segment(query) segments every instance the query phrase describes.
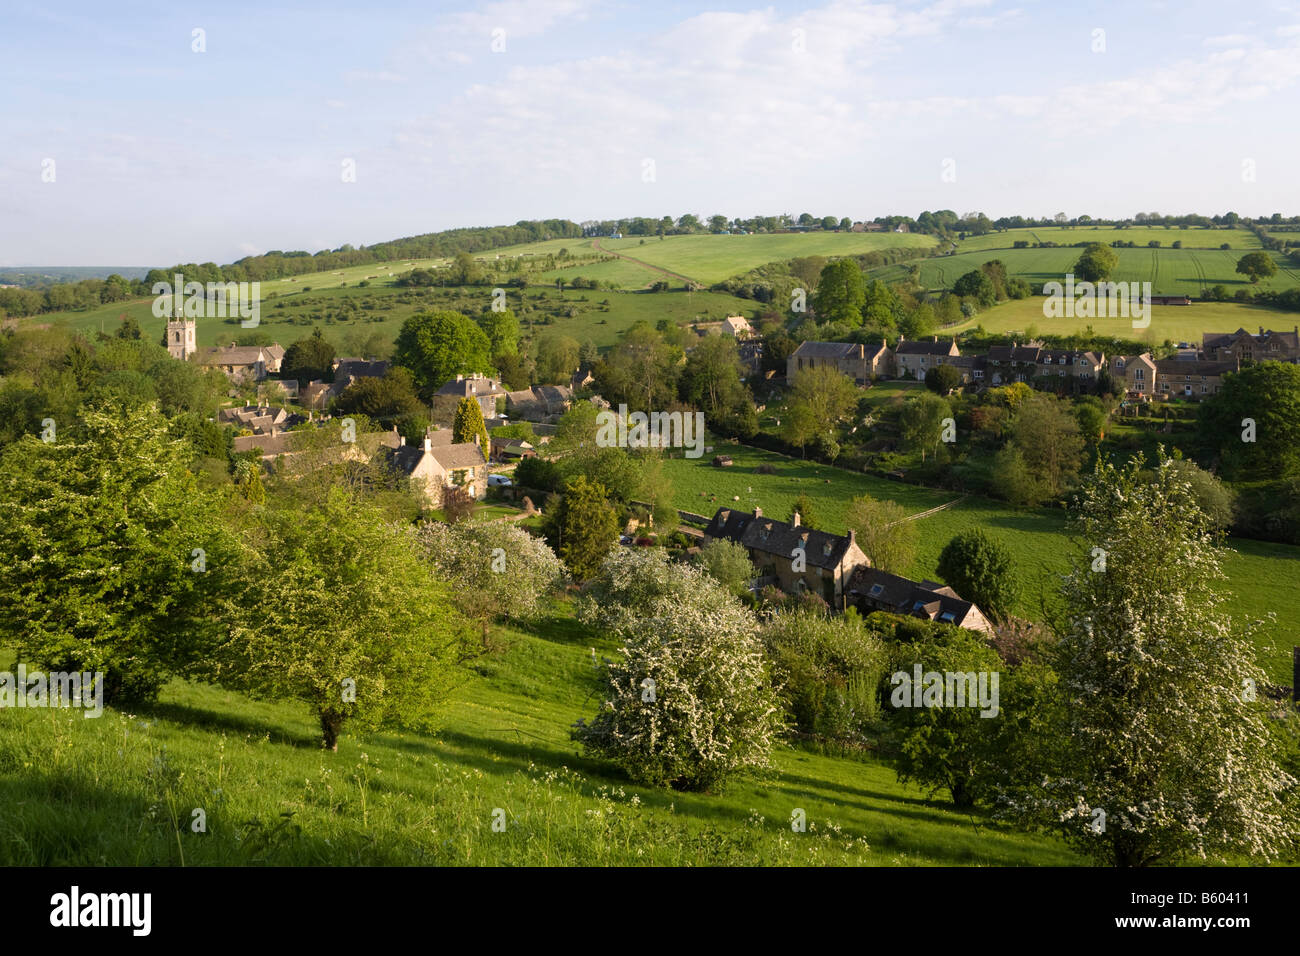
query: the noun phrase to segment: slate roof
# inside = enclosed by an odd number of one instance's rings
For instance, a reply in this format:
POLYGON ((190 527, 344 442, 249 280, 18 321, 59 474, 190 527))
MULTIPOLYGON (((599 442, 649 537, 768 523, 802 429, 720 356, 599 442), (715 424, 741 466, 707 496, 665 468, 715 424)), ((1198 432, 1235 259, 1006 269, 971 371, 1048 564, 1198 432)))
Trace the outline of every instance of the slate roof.
POLYGON ((474 467, 487 464, 481 446, 474 443, 462 443, 431 447, 431 453, 436 461, 446 470, 474 467))
POLYGON ((864 565, 856 568, 849 580, 846 592, 850 597, 860 596, 873 603, 884 605, 901 614, 919 616, 960 625, 977 607, 971 602, 963 599, 951 588, 932 581, 917 582, 864 565))
POLYGON ((828 360, 851 359, 862 357, 864 350, 860 344, 854 343, 820 342, 804 341, 789 357, 828 360))
POLYGON ((369 361, 358 358, 344 358, 339 360, 335 368, 337 378, 346 378, 350 376, 358 378, 369 377, 383 377, 391 366, 387 360, 369 361))
POLYGON ((238 366, 251 366, 256 364, 260 361, 264 361, 263 348, 259 346, 234 346, 232 347, 218 347, 210 348, 200 356, 199 363, 203 365, 238 366))
POLYGON ((1192 361, 1174 358, 1155 361, 1156 369, 1159 374, 1173 377, 1190 375, 1197 376, 1219 376, 1226 373, 1238 371, 1239 365, 1237 361, 1200 360, 1192 361))
POLYGON ((991 363, 1009 363, 1007 362, 1037 364, 1042 351, 1039 347, 1019 346, 1010 347, 1005 346, 992 346, 987 353, 987 361, 991 363))
POLYGON ((1252 339, 1255 344, 1267 344, 1275 340, 1284 348, 1293 350, 1300 349, 1300 331, 1285 331, 1263 330, 1258 335, 1249 333, 1242 327, 1235 332, 1229 333, 1203 333, 1203 348, 1207 351, 1233 346, 1244 337, 1252 339))
POLYGON ((706 537, 723 538, 737 542, 748 549, 770 554, 789 561, 796 546, 803 546, 807 565, 825 568, 834 568, 842 562, 851 544, 849 537, 815 530, 756 514, 724 508, 717 510, 704 532, 706 537))
POLYGON ((448 381, 436 393, 440 395, 454 395, 460 397, 468 397, 479 398, 489 396, 507 394, 498 381, 485 376, 476 378, 471 376, 466 376, 461 378, 448 381))
POLYGON ((954 344, 952 340, 944 341, 909 341, 905 340, 898 343, 895 349, 895 355, 929 355, 946 356, 950 354, 954 344))

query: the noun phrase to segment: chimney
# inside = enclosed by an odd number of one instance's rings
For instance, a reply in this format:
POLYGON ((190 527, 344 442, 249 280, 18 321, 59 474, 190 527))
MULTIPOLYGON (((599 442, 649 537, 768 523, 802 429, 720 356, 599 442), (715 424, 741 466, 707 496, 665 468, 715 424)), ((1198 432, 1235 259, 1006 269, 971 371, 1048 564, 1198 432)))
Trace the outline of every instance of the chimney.
POLYGON ((426 435, 423 442, 423 451, 428 454, 431 450, 431 442, 430 438, 426 435))
POLYGON ((799 511, 793 512, 791 523, 792 527, 799 527, 801 522, 801 517, 799 511))
POLYGON ((399 435, 399 447, 405 447, 405 437, 399 435))
POLYGON ((756 506, 753 513, 755 518, 762 518, 762 511, 761 507, 756 506))
POLYGON ((848 535, 849 547, 851 548, 855 545, 856 541, 855 531, 851 527, 848 531, 848 535))
POLYGON ((937 334, 933 336, 933 342, 936 343, 937 343, 937 334))

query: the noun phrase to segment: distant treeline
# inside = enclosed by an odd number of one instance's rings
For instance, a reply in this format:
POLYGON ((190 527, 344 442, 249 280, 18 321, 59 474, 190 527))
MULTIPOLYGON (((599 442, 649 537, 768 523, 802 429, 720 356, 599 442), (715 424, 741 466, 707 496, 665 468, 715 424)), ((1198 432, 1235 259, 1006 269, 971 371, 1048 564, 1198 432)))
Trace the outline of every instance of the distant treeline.
POLYGON ((463 228, 385 242, 366 247, 343 246, 338 249, 314 254, 303 251, 272 251, 260 256, 249 256, 222 267, 213 262, 178 264, 166 269, 151 269, 142 280, 131 281, 115 274, 105 279, 87 279, 72 283, 52 283, 43 288, 0 288, 0 315, 27 316, 49 312, 87 309, 106 303, 150 295, 154 282, 172 282, 176 273, 183 274, 187 282, 263 281, 378 262, 423 258, 440 258, 550 239, 583 237, 582 226, 567 220, 522 221, 513 226, 463 228))

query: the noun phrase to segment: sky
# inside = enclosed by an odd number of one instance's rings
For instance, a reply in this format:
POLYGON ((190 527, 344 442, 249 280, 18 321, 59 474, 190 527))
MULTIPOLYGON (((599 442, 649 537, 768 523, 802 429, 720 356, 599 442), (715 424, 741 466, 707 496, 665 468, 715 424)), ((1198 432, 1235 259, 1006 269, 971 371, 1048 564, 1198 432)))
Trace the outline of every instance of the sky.
POLYGON ((939 209, 1000 215, 1132 216, 1135 212, 1300 214, 1300 0, 1084 3, 1026 0, 783 3, 598 0, 493 0, 477 3, 114 2, 6 1, 0 23, 0 265, 164 266, 186 261, 223 263, 273 249, 318 251, 465 226, 508 224, 524 219, 801 214, 862 219, 939 209))

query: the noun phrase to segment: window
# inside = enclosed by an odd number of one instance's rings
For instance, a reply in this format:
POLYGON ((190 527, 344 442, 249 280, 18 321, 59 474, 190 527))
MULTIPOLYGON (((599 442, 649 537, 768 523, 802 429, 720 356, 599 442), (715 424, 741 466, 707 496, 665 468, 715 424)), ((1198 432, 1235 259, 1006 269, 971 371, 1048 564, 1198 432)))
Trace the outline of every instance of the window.
POLYGON ((951 612, 943 612, 939 617, 940 622, 955 623, 955 615, 951 612))
POLYGON ((878 597, 883 591, 883 585, 878 583, 871 586, 868 594, 873 597, 878 597))

